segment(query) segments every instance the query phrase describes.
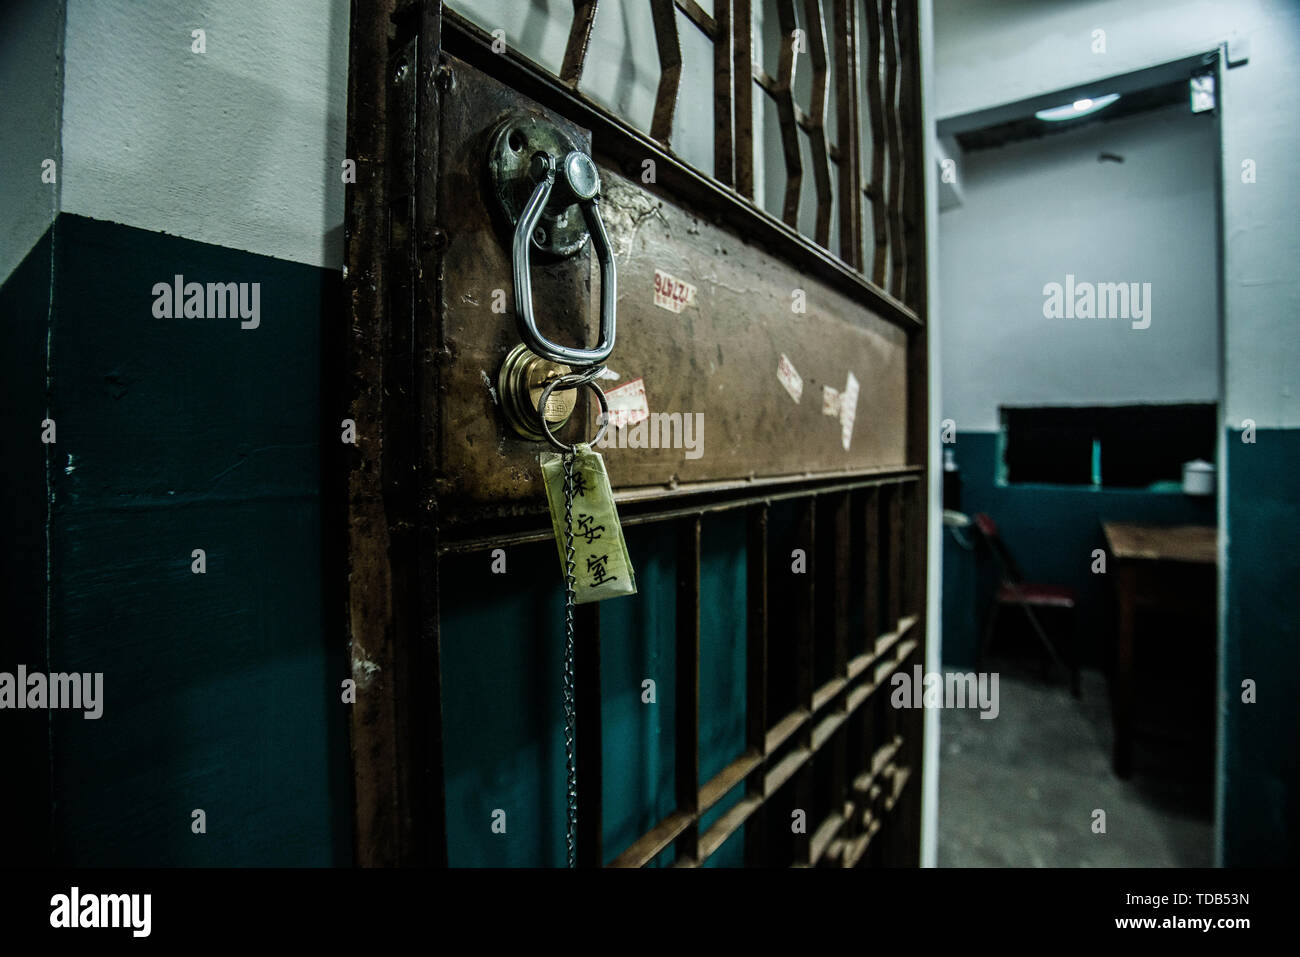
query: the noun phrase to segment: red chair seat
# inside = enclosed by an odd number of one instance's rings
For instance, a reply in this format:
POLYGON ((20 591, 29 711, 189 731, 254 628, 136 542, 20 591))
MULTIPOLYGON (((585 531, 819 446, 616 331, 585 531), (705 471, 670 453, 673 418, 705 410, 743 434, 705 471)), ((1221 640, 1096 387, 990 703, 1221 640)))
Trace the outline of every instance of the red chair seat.
POLYGON ((1014 585, 1005 581, 999 587, 996 594, 996 601, 1002 604, 1019 605, 1027 605, 1043 607, 1073 608, 1076 603, 1076 592, 1069 587, 1027 582, 1014 585))

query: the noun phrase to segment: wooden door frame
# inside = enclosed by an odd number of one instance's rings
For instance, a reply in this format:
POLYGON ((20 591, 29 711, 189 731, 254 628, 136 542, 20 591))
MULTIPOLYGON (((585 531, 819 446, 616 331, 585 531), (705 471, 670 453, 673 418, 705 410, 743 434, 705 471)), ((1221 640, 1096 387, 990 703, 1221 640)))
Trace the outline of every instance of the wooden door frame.
POLYGON ((436 208, 414 202, 417 193, 436 198, 438 124, 417 124, 418 115, 438 115, 442 4, 389 0, 358 0, 353 7, 350 28, 347 156, 356 162, 356 183, 348 188, 345 221, 345 285, 349 299, 349 325, 343 334, 344 372, 342 418, 353 422, 357 441, 348 448, 346 566, 341 577, 351 673, 357 692, 350 719, 355 811, 355 859, 358 866, 446 865, 440 693, 435 504, 417 467, 421 420, 426 411, 416 397, 425 330, 414 318, 437 301, 439 251, 436 208))

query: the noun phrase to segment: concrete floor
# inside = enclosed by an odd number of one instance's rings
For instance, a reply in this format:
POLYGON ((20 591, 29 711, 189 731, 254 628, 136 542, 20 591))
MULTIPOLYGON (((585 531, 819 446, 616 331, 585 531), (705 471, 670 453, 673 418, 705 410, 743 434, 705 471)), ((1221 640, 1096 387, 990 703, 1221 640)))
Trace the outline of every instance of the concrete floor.
POLYGON ((940 714, 941 746, 938 822, 938 862, 940 866, 1089 867, 1142 866, 1208 866, 1212 864, 1210 757, 1206 748, 1192 749, 1165 739, 1139 736, 1135 755, 1135 773, 1128 782, 1117 779, 1111 769, 1111 724, 1106 680, 1099 672, 1083 671, 1082 700, 1073 699, 1063 683, 999 672, 1000 713, 996 719, 981 719, 977 709, 945 710, 940 714), (1106 833, 1093 833, 1093 809, 1105 810, 1106 833))

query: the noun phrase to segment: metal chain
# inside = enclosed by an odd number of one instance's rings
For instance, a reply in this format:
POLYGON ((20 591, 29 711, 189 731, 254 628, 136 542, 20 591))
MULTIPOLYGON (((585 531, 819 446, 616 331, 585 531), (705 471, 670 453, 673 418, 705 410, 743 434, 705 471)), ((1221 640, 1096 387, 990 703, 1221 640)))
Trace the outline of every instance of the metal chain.
POLYGON ((575 657, 575 624, 574 611, 576 603, 575 554, 573 523, 573 501, 575 493, 574 470, 578 445, 563 445, 552 433, 543 413, 553 389, 574 389, 586 384, 593 389, 601 406, 600 427, 593 443, 598 442, 605 433, 609 419, 609 408, 603 392, 594 382, 604 370, 603 364, 584 368, 550 381, 544 389, 538 407, 538 419, 548 440, 561 451, 564 472, 563 491, 565 503, 565 641, 562 685, 566 770, 566 847, 568 868, 577 868, 577 799, 575 657))
POLYGON ((576 868, 577 822, 577 800, 575 672, 575 551, 572 514, 574 493, 574 467, 576 455, 572 450, 564 453, 565 543, 565 631, 566 629, 563 671, 563 690, 564 732, 566 767, 566 839, 568 868, 576 868))

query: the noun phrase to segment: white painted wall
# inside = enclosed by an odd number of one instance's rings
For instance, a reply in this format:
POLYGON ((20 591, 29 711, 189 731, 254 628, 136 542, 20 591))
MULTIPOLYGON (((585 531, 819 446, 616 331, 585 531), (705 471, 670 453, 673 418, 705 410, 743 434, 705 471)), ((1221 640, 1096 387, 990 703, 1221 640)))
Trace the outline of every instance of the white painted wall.
POLYGON ((1224 41, 1249 42, 1249 63, 1224 72, 1222 80, 1225 271, 1225 324, 1226 422, 1235 426, 1249 416, 1261 427, 1300 427, 1300 337, 1295 326, 1300 300, 1300 195, 1294 176, 1298 141, 1296 92, 1300 87, 1300 4, 1290 0, 1084 0, 1068 3, 1026 3, 1021 0, 936 0, 936 114, 946 118, 1213 50, 1224 41), (1244 159, 1254 159, 1259 174, 1256 184, 1242 184, 1239 170, 1244 159), (1092 30, 1106 30, 1107 53, 1091 52, 1092 30))
POLYGON ((63 117, 62 210, 284 259, 333 268, 341 267, 344 188, 341 177, 345 141, 349 0, 149 0, 68 0, 63 117), (206 54, 192 53, 192 29, 206 30, 206 54))
POLYGON ((939 120, 1209 51, 1225 40, 1255 35, 1265 28, 1270 9, 1279 13, 1294 4, 1282 0, 1076 0, 1070 3, 1032 2, 1021 0, 934 0, 936 21, 936 110, 939 120), (1092 31, 1105 30, 1106 53, 1092 53, 1092 31))
POLYGON ((15 0, 0 7, 0 133, 0 210, 4 225, 0 237, 0 282, 7 278, 45 232, 57 213, 59 183, 42 183, 42 161, 48 159, 60 160, 60 112, 62 73, 63 4, 57 0, 15 0))
POLYGON ((996 431, 999 405, 1216 401, 1218 393, 1218 342, 1215 190, 1217 137, 1213 118, 1179 105, 1041 138, 968 153, 962 163, 964 204, 943 212, 939 220, 939 272, 944 308, 942 315, 944 412, 961 430, 996 431), (1151 326, 1141 330, 1122 320, 1044 318, 1044 284, 1065 283, 1067 272, 1079 281, 1151 283, 1151 326), (1102 151, 1122 156, 1124 163, 1098 162, 1102 151))

